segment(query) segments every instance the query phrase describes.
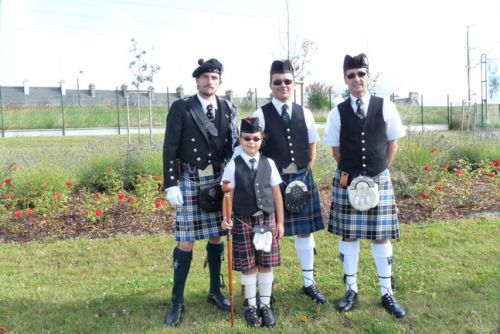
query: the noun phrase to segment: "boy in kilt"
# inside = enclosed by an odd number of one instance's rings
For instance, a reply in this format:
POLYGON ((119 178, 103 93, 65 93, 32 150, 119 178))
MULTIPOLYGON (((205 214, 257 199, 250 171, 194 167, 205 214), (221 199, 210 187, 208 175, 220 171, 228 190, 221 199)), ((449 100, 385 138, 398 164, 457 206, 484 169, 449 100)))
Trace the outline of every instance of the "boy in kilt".
POLYGON ((176 207, 175 238, 178 243, 173 252, 173 275, 172 304, 165 320, 166 326, 176 326, 180 323, 184 305, 184 289, 193 256, 193 248, 195 240, 209 239, 206 246, 208 264, 210 275, 210 285, 207 301, 223 311, 229 311, 229 302, 221 292, 221 264, 224 252, 224 245, 221 237, 226 233, 221 229, 222 207, 200 205, 206 202, 200 195, 213 193, 220 189, 219 185, 225 162, 232 156, 234 146, 237 140, 236 111, 233 106, 217 97, 216 93, 222 81, 223 66, 216 58, 205 61, 201 58, 192 75, 196 81, 198 94, 174 102, 168 112, 163 151, 163 164, 164 186, 167 200, 176 207), (203 192, 199 190, 211 186, 211 191, 203 192))
POLYGON ((285 236, 295 236, 295 246, 297 254, 300 260, 304 282, 301 291, 318 303, 325 303, 326 299, 319 291, 314 280, 314 253, 315 243, 312 233, 324 229, 323 220, 318 191, 312 175, 312 167, 314 163, 316 152, 316 142, 320 140, 312 112, 292 102, 295 84, 292 63, 288 60, 274 60, 271 66, 269 85, 273 96, 272 101, 254 112, 253 117, 257 117, 264 132, 266 142, 262 149, 262 154, 274 160, 283 181, 282 188, 294 181, 302 181, 307 187, 306 208, 299 212, 292 212, 285 208, 284 214, 285 236))
POLYGON ((240 135, 240 146, 243 152, 232 159, 225 168, 222 179, 230 181, 232 206, 234 214, 232 222, 230 217, 224 217, 222 229, 232 229, 233 241, 233 269, 242 272, 241 279, 244 290, 246 308, 245 317, 248 326, 254 327, 260 324, 265 327, 271 327, 275 325, 276 321, 271 309, 271 299, 273 279, 273 267, 281 265, 278 241, 284 236, 283 213, 283 203, 279 185, 282 181, 274 162, 270 159, 259 153, 263 138, 258 118, 248 118, 241 120, 240 135), (259 289, 259 299, 257 302, 257 284, 259 289), (259 314, 262 322, 259 321, 259 314))
POLYGON ((333 181, 333 198, 330 211, 328 231, 341 237, 339 244, 340 255, 344 269, 344 279, 347 291, 337 305, 338 312, 347 312, 355 307, 358 297, 357 273, 360 249, 359 239, 371 240, 372 254, 375 260, 381 288, 381 304, 391 314, 397 317, 404 317, 406 313, 404 309, 396 300, 393 294, 392 259, 393 252, 390 240, 399 238, 399 225, 393 187, 388 169, 394 159, 397 149, 397 140, 406 134, 398 112, 393 102, 368 94, 368 82, 370 78, 368 60, 365 54, 360 54, 353 57, 346 55, 343 63, 344 80, 350 91, 350 97, 336 107, 329 113, 324 138, 324 144, 332 147, 332 153, 338 165, 333 181), (373 180, 373 189, 378 184, 377 202, 363 207, 355 200, 357 195, 353 178, 373 180))

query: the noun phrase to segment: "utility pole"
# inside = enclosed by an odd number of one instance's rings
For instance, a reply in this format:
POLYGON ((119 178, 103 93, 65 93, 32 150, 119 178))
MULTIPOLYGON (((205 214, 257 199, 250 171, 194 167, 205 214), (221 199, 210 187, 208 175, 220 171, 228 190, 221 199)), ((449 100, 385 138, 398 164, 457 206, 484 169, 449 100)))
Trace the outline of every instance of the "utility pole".
POLYGON ((470 54, 469 35, 469 28, 473 26, 474 25, 470 25, 466 27, 466 48, 467 64, 466 66, 467 70, 467 75, 468 95, 468 100, 466 101, 470 102, 471 100, 471 93, 470 74, 471 69, 470 58, 470 54))

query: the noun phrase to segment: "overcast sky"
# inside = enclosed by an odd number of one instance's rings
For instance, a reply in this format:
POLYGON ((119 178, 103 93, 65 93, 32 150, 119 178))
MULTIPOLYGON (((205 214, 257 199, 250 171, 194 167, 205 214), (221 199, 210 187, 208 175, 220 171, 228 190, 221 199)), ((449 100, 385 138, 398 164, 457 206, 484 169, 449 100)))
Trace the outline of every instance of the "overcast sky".
MULTIPOLYGON (((62 79, 69 89, 75 88, 78 74, 81 88, 93 82, 97 89, 113 89, 123 83, 130 84, 132 76, 127 66, 132 59, 130 38, 135 38, 148 53, 148 62, 162 67, 153 84, 157 91, 173 90, 182 84, 188 94, 196 89, 191 74, 200 58, 218 58, 225 68, 221 93, 230 88, 239 96, 244 96, 249 88, 257 88, 259 95, 269 95, 268 72, 272 60, 286 57, 287 10, 285 0, 80 0, 0 0, 0 85, 21 85, 25 79, 32 86, 57 86, 62 79)), ((345 54, 368 53, 371 73, 380 73, 376 94, 387 97, 393 92, 403 97, 413 90, 424 95, 424 102, 446 103, 446 94, 456 103, 467 97, 466 32, 469 25, 472 99, 480 100, 480 54, 500 59, 500 31, 498 24, 500 13, 500 0, 452 1, 421 0, 417 1, 373 1, 289 0, 290 42, 298 47, 304 39, 312 40, 318 48, 311 58, 306 84, 317 81, 333 86, 336 90, 345 90, 342 74, 342 64, 345 54)))

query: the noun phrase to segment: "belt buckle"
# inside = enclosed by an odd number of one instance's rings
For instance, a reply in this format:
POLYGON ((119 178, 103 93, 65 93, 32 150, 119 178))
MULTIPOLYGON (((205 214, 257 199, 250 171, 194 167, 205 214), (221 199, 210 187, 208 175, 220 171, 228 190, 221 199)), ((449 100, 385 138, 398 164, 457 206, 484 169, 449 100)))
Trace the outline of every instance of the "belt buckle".
POLYGON ((296 174, 298 170, 297 165, 293 162, 292 162, 285 168, 283 168, 282 173, 285 174, 296 174))
POLYGON ((205 169, 199 169, 198 167, 198 175, 199 177, 212 176, 214 175, 213 167, 212 165, 208 165, 205 169))

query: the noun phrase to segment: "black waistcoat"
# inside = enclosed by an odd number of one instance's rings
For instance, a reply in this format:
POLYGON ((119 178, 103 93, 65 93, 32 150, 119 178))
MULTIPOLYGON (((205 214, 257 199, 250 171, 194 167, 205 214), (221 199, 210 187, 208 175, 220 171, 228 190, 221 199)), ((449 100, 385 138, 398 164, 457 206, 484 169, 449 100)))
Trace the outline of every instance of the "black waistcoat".
POLYGON ((271 182, 271 167, 267 159, 261 154, 254 179, 253 172, 240 155, 234 159, 235 163, 235 180, 236 186, 234 190, 233 205, 233 210, 235 214, 242 216, 249 217, 260 210, 270 214, 275 211, 271 182))
POLYGON ((274 106, 271 102, 262 107, 265 123, 265 141, 262 147, 262 152, 274 161, 279 170, 288 166, 291 162, 295 162, 299 169, 306 168, 310 161, 308 132, 302 107, 294 103, 292 105, 292 116, 290 122, 286 126, 281 117, 274 106))
POLYGON ((341 159, 338 167, 353 176, 365 173, 370 176, 374 176, 387 169, 387 148, 386 125, 383 116, 383 99, 371 95, 367 117, 362 121, 355 113, 348 99, 338 105, 341 122, 340 137, 340 153, 341 159))

